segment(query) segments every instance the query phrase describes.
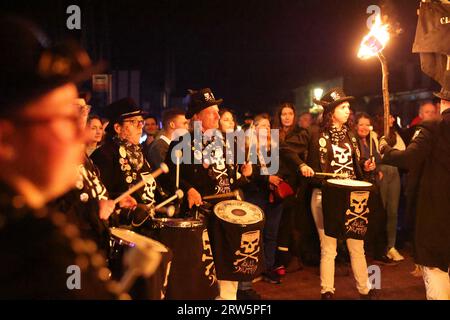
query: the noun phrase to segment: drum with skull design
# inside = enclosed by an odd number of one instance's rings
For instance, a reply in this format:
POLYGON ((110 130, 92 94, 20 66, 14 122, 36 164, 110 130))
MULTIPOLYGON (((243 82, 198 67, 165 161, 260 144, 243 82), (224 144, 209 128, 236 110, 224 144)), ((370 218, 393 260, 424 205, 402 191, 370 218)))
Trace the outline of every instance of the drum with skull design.
POLYGON ((264 214, 262 210, 257 206, 244 201, 234 200, 227 200, 216 204, 214 208, 214 216, 209 217, 209 222, 208 231, 209 231, 216 271, 218 280, 245 281, 250 281, 260 274, 263 270, 264 263, 262 242, 263 238, 264 214))
POLYGON ((368 182, 348 179, 328 179, 322 189, 322 200, 324 223, 325 234, 332 237, 343 239, 349 238, 363 240, 366 234, 368 226, 370 213, 372 184, 368 182))

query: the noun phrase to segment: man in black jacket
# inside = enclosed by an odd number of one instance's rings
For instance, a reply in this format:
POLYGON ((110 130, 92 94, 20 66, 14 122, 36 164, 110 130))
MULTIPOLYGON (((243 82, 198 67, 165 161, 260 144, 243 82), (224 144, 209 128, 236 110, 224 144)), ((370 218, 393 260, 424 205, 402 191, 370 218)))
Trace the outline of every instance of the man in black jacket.
POLYGON ((441 110, 442 120, 422 123, 420 128, 416 132, 412 141, 405 151, 401 151, 391 148, 385 139, 381 138, 380 145, 381 152, 385 154, 382 162, 407 169, 413 167, 420 166, 419 177, 420 182, 416 201, 415 254, 416 263, 422 266, 423 275, 428 299, 450 299, 450 282, 449 278, 450 254, 450 233, 448 229, 450 222, 450 199, 448 192, 450 185, 450 91, 443 88, 440 93, 434 94, 441 99, 441 110))
MULTIPOLYGON (((179 185, 186 196, 184 208, 203 205, 202 197, 209 195, 229 193, 240 185, 247 182, 252 173, 252 165, 243 163, 238 173, 238 165, 225 161, 225 145, 221 135, 217 136, 219 125, 219 111, 218 106, 223 99, 216 100, 209 87, 196 91, 192 91, 189 96, 190 100, 186 116, 197 129, 173 141, 170 145, 166 160, 169 167, 172 187, 176 185, 176 151, 181 150, 181 159, 179 185)), ((220 295, 217 299, 236 300, 238 282, 231 278, 240 277, 239 272, 231 277, 222 278, 218 273, 220 295)), ((213 254, 216 258, 214 242, 212 239, 213 254)), ((211 236, 212 231, 209 227, 208 232, 211 236)), ((233 261, 230 261, 231 266, 226 267, 232 268, 233 261)))

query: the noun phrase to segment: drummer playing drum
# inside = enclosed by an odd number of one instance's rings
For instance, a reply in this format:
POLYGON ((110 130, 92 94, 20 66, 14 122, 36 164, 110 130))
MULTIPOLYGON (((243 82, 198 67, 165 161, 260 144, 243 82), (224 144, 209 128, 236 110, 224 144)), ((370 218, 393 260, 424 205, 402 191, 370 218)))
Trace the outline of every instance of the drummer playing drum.
MULTIPOLYGON (((328 235, 324 227, 324 211, 322 207, 322 189, 325 181, 317 178, 319 172, 326 175, 363 180, 367 173, 375 169, 375 164, 369 161, 361 162, 359 149, 356 143, 356 139, 351 131, 348 122, 350 115, 350 106, 349 101, 354 98, 346 95, 341 88, 334 88, 325 94, 321 99, 313 102, 322 106, 324 110, 319 128, 313 128, 309 133, 309 139, 291 146, 291 152, 308 151, 308 165, 298 157, 296 162, 302 175, 310 178, 314 188, 312 193, 311 206, 313 217, 319 234, 321 246, 321 260, 320 267, 322 299, 332 299, 335 291, 334 284, 335 258, 337 254, 337 238, 328 235)), ((346 237, 347 246, 349 250, 353 272, 361 299, 373 299, 375 293, 368 285, 368 273, 363 240, 346 237)), ((325 212, 327 216, 333 215, 333 212, 325 212)), ((362 219, 367 223, 368 219, 361 215, 362 219)))
MULTIPOLYGON (((182 145, 187 143, 189 146, 189 154, 183 153, 180 169, 179 186, 187 196, 187 204, 189 208, 202 205, 203 203, 202 197, 208 195, 229 193, 248 181, 247 177, 251 176, 252 172, 252 166, 248 164, 240 165, 240 174, 238 171, 238 166, 234 164, 225 163, 225 152, 213 152, 215 155, 210 162, 205 161, 202 151, 215 146, 215 140, 216 135, 212 136, 207 143, 204 143, 204 137, 213 130, 219 128, 219 112, 218 105, 222 103, 222 99, 215 99, 213 94, 209 88, 205 88, 197 91, 191 91, 189 95, 189 100, 188 109, 186 115, 186 119, 192 119, 191 124, 201 122, 201 135, 199 140, 192 131, 184 136, 182 136, 180 140, 171 142, 165 163, 168 164, 172 181, 171 185, 176 185, 174 173, 176 172, 175 163, 172 155, 177 150, 186 150, 179 148, 178 144, 182 145), (198 151, 194 148, 199 145, 204 149, 198 151), (183 160, 189 157, 190 164, 183 160)), ((236 295, 238 282, 229 280, 221 279, 219 274, 218 279, 220 295, 217 299, 236 300, 236 295)))

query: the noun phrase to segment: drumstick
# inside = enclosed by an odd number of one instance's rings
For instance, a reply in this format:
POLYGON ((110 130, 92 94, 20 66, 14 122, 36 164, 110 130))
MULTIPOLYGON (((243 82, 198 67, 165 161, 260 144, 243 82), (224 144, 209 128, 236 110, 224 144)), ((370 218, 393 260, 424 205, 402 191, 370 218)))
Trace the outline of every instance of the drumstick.
MULTIPOLYGON (((114 200, 114 204, 116 204, 120 202, 125 197, 130 195, 141 188, 145 186, 146 182, 145 180, 141 180, 141 181, 132 187, 115 199, 114 200)), ((167 173, 169 170, 166 164, 165 163, 161 163, 160 168, 151 173, 152 177, 155 178, 162 174, 163 173, 167 173)))
POLYGON ((180 188, 179 187, 179 183, 180 165, 180 159, 182 156, 182 151, 180 150, 176 150, 175 155, 177 160, 176 167, 176 189, 180 188))
POLYGON ((202 197, 202 200, 214 200, 224 198, 234 197, 237 199, 241 198, 240 197, 240 195, 238 191, 236 190, 237 191, 222 194, 212 195, 202 197))
POLYGON ((155 206, 155 211, 160 208, 164 206, 172 201, 176 199, 181 199, 184 195, 183 191, 180 189, 178 189, 173 196, 167 199, 161 203, 155 206))
POLYGON ((347 178, 350 176, 346 173, 329 173, 319 172, 315 172, 314 175, 321 176, 325 176, 338 177, 347 178))
POLYGON ((372 139, 372 135, 373 127, 371 126, 369 126, 369 147, 370 151, 369 153, 370 159, 372 162, 373 154, 373 150, 372 139))

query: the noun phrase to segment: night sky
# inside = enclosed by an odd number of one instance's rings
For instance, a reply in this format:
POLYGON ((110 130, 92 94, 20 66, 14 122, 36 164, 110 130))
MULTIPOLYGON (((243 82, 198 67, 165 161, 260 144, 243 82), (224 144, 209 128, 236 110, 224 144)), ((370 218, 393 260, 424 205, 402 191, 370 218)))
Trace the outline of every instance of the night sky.
POLYGON ((51 34, 65 25, 65 6, 79 3, 83 13, 86 3, 90 3, 93 16, 98 21, 108 20, 108 35, 111 46, 110 66, 115 69, 128 68, 140 69, 154 87, 163 86, 165 61, 168 52, 173 58, 175 69, 175 94, 183 96, 188 88, 211 87, 217 97, 223 97, 226 105, 238 110, 264 110, 284 100, 290 100, 292 89, 311 82, 329 79, 334 76, 367 73, 380 73, 377 60, 362 62, 355 57, 362 36, 366 33, 367 7, 372 4, 381 5, 383 13, 389 15, 389 22, 402 28, 403 32, 393 39, 384 53, 392 63, 414 61, 419 69, 418 57, 411 52, 417 20, 416 10, 419 4, 418 0, 393 0, 389 1, 359 0, 340 1, 322 0, 284 0, 260 1, 253 0, 163 1, 129 1, 72 1, 18 2, 0 5, 5 9, 31 17, 45 28, 51 34))

